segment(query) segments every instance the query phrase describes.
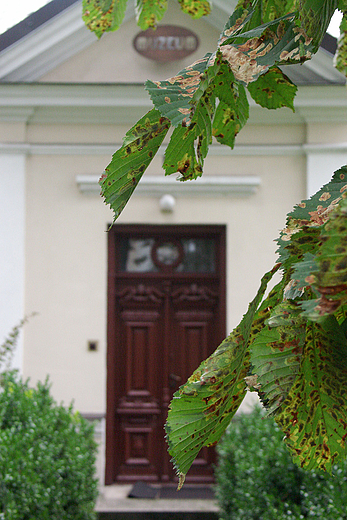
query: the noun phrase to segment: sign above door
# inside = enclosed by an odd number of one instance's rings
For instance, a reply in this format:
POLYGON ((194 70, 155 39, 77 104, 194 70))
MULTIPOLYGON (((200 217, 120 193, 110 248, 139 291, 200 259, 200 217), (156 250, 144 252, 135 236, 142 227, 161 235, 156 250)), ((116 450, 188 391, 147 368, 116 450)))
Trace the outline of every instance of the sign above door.
POLYGON ((160 25, 155 30, 151 29, 138 33, 133 40, 133 44, 136 51, 144 57, 160 62, 166 62, 179 60, 188 56, 197 50, 199 46, 199 38, 194 32, 189 29, 180 26, 170 25, 160 25))

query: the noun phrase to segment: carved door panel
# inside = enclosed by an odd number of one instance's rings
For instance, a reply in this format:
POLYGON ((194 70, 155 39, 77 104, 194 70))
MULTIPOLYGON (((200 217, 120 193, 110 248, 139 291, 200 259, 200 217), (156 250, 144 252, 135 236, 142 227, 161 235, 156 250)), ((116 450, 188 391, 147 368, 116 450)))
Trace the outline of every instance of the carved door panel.
MULTIPOLYGON (((149 482, 169 482, 175 480, 175 473, 169 460, 163 429, 167 414, 168 405, 174 392, 183 384, 204 358, 211 354, 225 335, 224 260, 224 227, 182 227, 163 228, 159 226, 134 227, 130 226, 116 226, 109 238, 108 378, 106 436, 106 483, 145 480, 149 482), (194 240, 199 245, 198 252, 205 263, 203 267, 197 265, 201 259, 186 259, 189 242, 191 251, 194 240), (211 240, 206 247, 201 243, 211 240)), ((186 477, 188 482, 213 482, 213 450, 203 449, 186 477)))

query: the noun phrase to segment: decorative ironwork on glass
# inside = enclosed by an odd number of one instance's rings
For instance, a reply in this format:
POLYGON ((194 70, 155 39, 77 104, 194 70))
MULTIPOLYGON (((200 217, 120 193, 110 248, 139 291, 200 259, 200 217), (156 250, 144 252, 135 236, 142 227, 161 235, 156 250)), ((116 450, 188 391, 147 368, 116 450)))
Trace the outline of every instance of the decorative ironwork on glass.
POLYGON ((125 238, 121 240, 120 248, 121 258, 121 270, 125 272, 143 272, 141 273, 150 272, 157 272, 158 269, 153 262, 151 253, 154 243, 154 238, 125 238))
POLYGON ((168 270, 179 273, 212 273, 216 271, 216 243, 214 239, 195 237, 171 240, 166 238, 157 239, 153 237, 146 238, 122 238, 120 242, 120 248, 121 270, 125 272, 151 273, 168 270))

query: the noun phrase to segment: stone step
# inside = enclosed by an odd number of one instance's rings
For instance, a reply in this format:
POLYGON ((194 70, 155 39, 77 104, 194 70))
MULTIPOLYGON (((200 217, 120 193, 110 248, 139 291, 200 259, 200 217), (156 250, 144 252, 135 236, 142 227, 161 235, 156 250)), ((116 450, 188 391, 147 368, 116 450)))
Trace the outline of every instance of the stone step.
POLYGON ((217 520, 219 508, 216 501, 211 499, 171 498, 127 498, 133 487, 132 485, 114 485, 102 488, 97 502, 96 509, 100 519, 105 520, 162 520, 217 520))

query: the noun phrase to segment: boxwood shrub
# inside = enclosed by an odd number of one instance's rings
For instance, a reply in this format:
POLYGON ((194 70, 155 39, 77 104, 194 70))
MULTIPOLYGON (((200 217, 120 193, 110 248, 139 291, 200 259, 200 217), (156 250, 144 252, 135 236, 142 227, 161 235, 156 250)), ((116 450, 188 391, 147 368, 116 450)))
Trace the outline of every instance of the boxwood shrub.
POLYGON ((264 418, 261 408, 257 407, 252 413, 238 416, 231 424, 218 448, 219 460, 216 471, 217 483, 217 496, 219 503, 221 520, 295 520, 308 518, 326 520, 347 520, 347 462, 334 466, 333 475, 318 471, 305 471, 293 464, 291 457, 283 441, 283 435, 272 418, 264 418))
POLYGON ((93 434, 93 426, 72 410, 71 406, 67 409, 55 402, 51 396, 48 382, 40 383, 34 388, 30 388, 27 382, 22 382, 16 372, 8 372, 1 375, 0 396, 0 520, 95 520, 94 507, 97 495, 97 481, 95 477, 95 467, 96 447, 93 434))

